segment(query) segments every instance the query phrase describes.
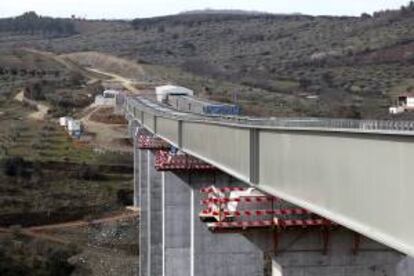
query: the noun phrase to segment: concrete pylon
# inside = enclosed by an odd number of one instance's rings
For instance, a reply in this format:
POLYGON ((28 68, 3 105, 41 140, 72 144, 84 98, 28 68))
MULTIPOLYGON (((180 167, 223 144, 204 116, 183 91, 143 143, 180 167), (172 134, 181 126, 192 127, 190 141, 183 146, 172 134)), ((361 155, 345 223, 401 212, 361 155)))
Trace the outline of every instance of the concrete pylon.
POLYGON ((148 179, 147 180, 148 172, 148 162, 147 160, 148 152, 144 150, 138 150, 138 162, 139 172, 138 179, 139 201, 140 214, 139 235, 139 254, 140 258, 139 265, 139 276, 150 276, 150 261, 149 238, 150 216, 149 202, 148 179))
POLYGON ((140 183, 140 175, 141 167, 140 169, 141 160, 140 162, 141 155, 140 151, 138 147, 138 138, 140 133, 146 131, 135 121, 129 121, 129 125, 128 130, 132 138, 133 142, 133 149, 134 171, 134 180, 133 201, 133 207, 137 209, 140 205, 139 199, 140 187, 139 189, 140 183))
POLYGON ((134 173, 134 177, 133 202, 133 207, 136 208, 140 207, 139 197, 140 188, 139 190, 140 181, 139 178, 140 165, 140 152, 138 148, 138 143, 137 139, 138 139, 137 135, 139 131, 139 130, 138 126, 134 131, 135 133, 133 137, 133 143, 134 173))
POLYGON ((163 219, 164 228, 163 235, 163 275, 168 276, 182 275, 183 276, 189 276, 193 275, 191 272, 192 261, 191 248, 191 190, 188 184, 188 174, 176 174, 169 172, 163 172, 162 175, 164 198, 163 210, 164 214, 163 219))
POLYGON ((198 214, 202 211, 200 189, 214 184, 219 187, 239 184, 236 183, 231 184, 232 178, 220 173, 189 173, 157 172, 154 168, 154 152, 147 150, 138 150, 140 205, 141 212, 140 235, 140 276, 152 276, 159 275, 174 276, 178 275, 183 276, 242 276, 263 275, 263 252, 241 234, 215 234, 209 231, 204 223, 200 221, 198 214))
POLYGON ((163 172, 164 200, 164 275, 169 276, 181 275, 186 276, 242 276, 263 275, 263 254, 260 249, 243 236, 239 234, 216 234, 209 231, 204 223, 200 221, 199 214, 202 210, 200 189, 215 184, 218 188, 237 184, 228 182, 232 179, 226 175, 209 172, 176 173, 170 172, 163 172))
POLYGON ((198 276, 246 276, 257 275, 263 276, 264 272, 264 255, 262 250, 254 243, 241 234, 235 233, 214 233, 209 231, 205 223, 200 220, 199 214, 205 207, 200 204, 202 197, 200 190, 213 185, 218 188, 229 187, 244 187, 247 186, 235 180, 231 177, 221 172, 205 172, 203 173, 194 173, 190 174, 188 183, 191 189, 192 197, 192 223, 191 227, 192 241, 192 246, 193 270, 191 275, 198 276))
POLYGON ((164 226, 163 221, 163 201, 162 173, 155 170, 154 165, 154 160, 155 156, 153 151, 149 150, 147 152, 147 171, 148 169, 147 182, 148 187, 147 189, 149 197, 148 205, 149 215, 148 235, 149 239, 149 275, 162 275, 163 267, 163 230, 164 226))
POLYGON ((414 275, 414 259, 410 257, 406 257, 398 264, 397 271, 397 276, 410 276, 414 275))

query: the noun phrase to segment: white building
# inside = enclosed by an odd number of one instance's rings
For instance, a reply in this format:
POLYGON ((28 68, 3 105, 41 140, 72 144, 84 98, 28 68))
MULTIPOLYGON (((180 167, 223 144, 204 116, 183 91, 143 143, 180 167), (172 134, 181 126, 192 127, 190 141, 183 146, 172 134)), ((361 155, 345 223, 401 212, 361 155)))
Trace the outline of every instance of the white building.
POLYGON ((71 120, 73 120, 73 118, 65 116, 66 117, 60 117, 59 121, 59 125, 63 127, 67 127, 68 126, 68 122, 71 120))
POLYGON ((394 106, 389 108, 389 113, 392 114, 399 114, 404 112, 406 110, 403 107, 399 106, 398 107, 394 106))
POLYGON ((82 133, 82 124, 80 120, 76 120, 71 117, 66 117, 60 117, 59 120, 59 125, 65 128, 69 135, 70 135, 73 137, 80 138, 80 137, 82 133))
POLYGON ((121 92, 117 90, 105 90, 103 93, 103 97, 106 98, 116 98, 116 96, 121 92))
POLYGON ((82 129, 82 125, 80 120, 72 120, 74 119, 68 121, 68 123, 67 128, 68 132, 71 136, 75 136, 80 137, 82 129))
POLYGON ((111 106, 115 105, 116 101, 116 96, 121 92, 117 90, 105 90, 102 95, 97 95, 95 98, 95 105, 102 105, 111 106))
POLYGON ((406 111, 413 111, 414 109, 414 93, 410 93, 412 94, 404 94, 399 96, 397 102, 397 106, 393 106, 389 108, 389 113, 392 114, 397 114, 402 113, 406 111))
POLYGON ((404 95, 400 95, 398 98, 398 105, 405 108, 406 110, 409 109, 414 109, 414 94, 406 94, 404 95))
POLYGON ((167 99, 169 94, 170 95, 179 95, 192 96, 194 95, 194 91, 184 87, 171 85, 163 85, 165 86, 160 86, 156 87, 156 91, 157 101, 161 102, 165 102, 167 99))

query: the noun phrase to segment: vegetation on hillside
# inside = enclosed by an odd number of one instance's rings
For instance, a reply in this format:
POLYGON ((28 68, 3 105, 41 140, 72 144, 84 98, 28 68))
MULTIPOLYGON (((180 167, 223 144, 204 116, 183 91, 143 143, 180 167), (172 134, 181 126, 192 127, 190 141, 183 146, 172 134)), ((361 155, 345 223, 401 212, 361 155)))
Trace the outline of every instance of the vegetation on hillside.
MULTIPOLYGON (((387 110, 397 94, 412 89, 414 78, 414 1, 398 10, 377 12, 372 15, 364 14, 360 17, 316 17, 301 15, 228 15, 223 14, 185 15, 134 20, 131 24, 139 35, 145 37, 131 53, 136 59, 147 63, 177 66, 191 73, 219 80, 231 82, 270 92, 268 96, 258 94, 254 102, 261 102, 263 109, 273 103, 271 93, 286 94, 285 101, 290 96, 296 97, 296 101, 290 101, 289 105, 296 115, 363 118, 389 118, 387 110)), ((239 93, 241 99, 253 96, 239 93)), ((279 114, 276 109, 269 114, 279 114)))
MULTIPOLYGON (((201 82, 193 87, 205 86, 209 93, 197 89, 199 95, 231 101, 235 92, 249 114, 257 114, 256 110, 263 110, 257 115, 315 116, 365 118, 390 118, 386 111, 398 94, 410 90, 414 83, 414 5, 412 2, 398 10, 382 11, 357 17, 310 16, 302 15, 236 14, 217 13, 201 14, 186 14, 146 19, 137 19, 129 23, 121 21, 74 21, 78 25, 83 25, 78 36, 47 40, 16 36, 11 39, 0 40, 0 48, 8 48, 28 43, 39 48, 59 52, 98 51, 117 55, 150 66, 161 66, 155 73, 166 70, 172 71, 176 70, 188 72, 187 77, 198 76, 201 82), (232 88, 219 86, 224 83, 231 83, 232 88)), ((169 81, 183 82, 183 76, 171 74, 169 81)), ((190 78, 183 83, 195 83, 190 78)))
POLYGON ((67 258, 79 252, 74 248, 52 245, 40 241, 18 238, 18 232, 16 229, 15 239, 0 239, 0 275, 4 276, 27 275, 43 276, 50 275, 58 275, 63 276, 70 275, 74 270, 76 268, 67 262, 67 258))
POLYGON ((55 37, 73 35, 77 33, 74 23, 68 19, 54 19, 56 18, 38 16, 35 12, 28 12, 18 17, 1 19, 0 22, 0 32, 11 32, 23 34, 41 34, 45 36, 51 37, 55 37))

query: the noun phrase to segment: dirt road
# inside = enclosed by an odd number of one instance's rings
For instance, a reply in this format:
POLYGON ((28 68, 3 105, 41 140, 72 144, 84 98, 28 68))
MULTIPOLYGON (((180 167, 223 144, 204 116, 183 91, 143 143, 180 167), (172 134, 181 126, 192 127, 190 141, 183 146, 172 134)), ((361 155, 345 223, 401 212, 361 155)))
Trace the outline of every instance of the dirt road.
MULTIPOLYGON (((29 114, 28 117, 29 119, 40 120, 44 120, 45 116, 48 114, 49 108, 49 107, 44 104, 31 100, 31 102, 35 102, 36 104, 37 111, 34 112, 29 114)), ((15 96, 15 100, 19 101, 20 102, 24 102, 25 98, 24 97, 24 91, 22 90, 15 96)))
POLYGON ((34 231, 39 231, 52 230, 64 228, 79 227, 87 226, 91 225, 104 224, 112 223, 117 221, 126 220, 138 217, 140 213, 136 212, 125 212, 127 213, 123 213, 111 216, 98 219, 90 221, 86 221, 82 220, 70 222, 51 225, 40 226, 25 228, 28 230, 33 232, 34 231))
POLYGON ((122 212, 124 213, 117 214, 110 216, 90 221, 86 221, 82 220, 50 225, 23 228, 19 230, 14 230, 10 228, 0 228, 0 233, 7 234, 11 234, 15 232, 28 237, 40 239, 62 244, 68 244, 71 242, 61 238, 57 237, 51 234, 43 233, 43 231, 54 230, 77 227, 84 227, 92 225, 97 225, 108 224, 124 220, 127 220, 136 218, 139 216, 139 212, 122 212))
POLYGON ((132 150, 130 145, 123 144, 120 142, 129 138, 127 131, 127 126, 122 124, 110 124, 98 122, 91 120, 91 116, 96 112, 99 112, 103 107, 93 107, 81 120, 82 123, 87 132, 95 135, 93 135, 92 143, 96 145, 97 147, 105 150, 123 152, 131 152, 132 150))
POLYGON ((105 75, 111 78, 116 82, 118 82, 126 89, 131 92, 135 93, 139 93, 140 91, 135 87, 134 86, 132 81, 119 75, 113 73, 105 72, 101 70, 94 68, 87 68, 87 70, 100 74, 105 75))
POLYGON ((26 47, 25 51, 50 59, 51 59, 60 64, 64 66, 71 71, 74 72, 82 74, 85 77, 91 80, 103 80, 107 79, 108 76, 106 74, 102 74, 88 70, 71 61, 53 53, 49 52, 41 51, 33 49, 27 48, 26 47))

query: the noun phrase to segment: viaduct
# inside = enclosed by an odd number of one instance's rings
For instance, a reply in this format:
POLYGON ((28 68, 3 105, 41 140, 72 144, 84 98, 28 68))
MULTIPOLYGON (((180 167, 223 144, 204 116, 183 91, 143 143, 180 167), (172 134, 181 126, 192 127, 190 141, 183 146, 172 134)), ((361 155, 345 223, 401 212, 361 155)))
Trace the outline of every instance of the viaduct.
POLYGON ((414 123, 404 122, 337 120, 306 118, 278 118, 256 119, 241 117, 211 117, 177 112, 148 99, 135 96, 118 96, 117 103, 129 121, 130 132, 134 140, 134 204, 140 208, 140 276, 257 276, 261 275, 306 276, 385 275, 414 276, 412 256, 414 256, 414 180, 414 123), (222 206, 233 202, 241 208, 224 211, 222 206), (256 191, 241 197, 232 197, 233 193, 251 191, 252 187, 256 191))

